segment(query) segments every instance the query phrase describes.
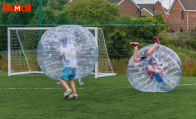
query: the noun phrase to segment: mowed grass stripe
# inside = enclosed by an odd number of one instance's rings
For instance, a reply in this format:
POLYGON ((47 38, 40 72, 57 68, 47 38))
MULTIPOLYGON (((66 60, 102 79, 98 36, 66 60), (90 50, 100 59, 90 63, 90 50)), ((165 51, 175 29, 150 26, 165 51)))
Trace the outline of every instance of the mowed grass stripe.
POLYGON ((66 100, 62 97, 65 90, 62 86, 56 85, 57 81, 49 79, 43 74, 35 74, 16 76, 9 77, 5 75, 0 75, 0 87, 3 90, 0 90, 0 119, 69 119, 120 119, 118 118, 127 119, 186 119, 195 119, 196 115, 196 101, 195 103, 196 96, 195 94, 196 86, 190 86, 186 84, 196 84, 196 77, 182 77, 179 85, 185 85, 183 86, 178 86, 170 92, 166 93, 146 93, 140 92, 131 87, 126 75, 120 75, 112 77, 107 77, 95 79, 93 75, 83 79, 85 86, 79 86, 77 80, 75 80, 77 91, 79 98, 78 100, 66 100), (18 90, 5 89, 6 88, 15 88, 18 90))

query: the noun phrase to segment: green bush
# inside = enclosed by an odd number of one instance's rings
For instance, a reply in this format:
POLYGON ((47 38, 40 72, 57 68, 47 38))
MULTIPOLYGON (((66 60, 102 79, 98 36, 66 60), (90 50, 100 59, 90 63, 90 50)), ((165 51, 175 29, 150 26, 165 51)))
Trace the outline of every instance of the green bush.
POLYGON ((191 39, 190 42, 191 47, 196 50, 196 39, 191 39))

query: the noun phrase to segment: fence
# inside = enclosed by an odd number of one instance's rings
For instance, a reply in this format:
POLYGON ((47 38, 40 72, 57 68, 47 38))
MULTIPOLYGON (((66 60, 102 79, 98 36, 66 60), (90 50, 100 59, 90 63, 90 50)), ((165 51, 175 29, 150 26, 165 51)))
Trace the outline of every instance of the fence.
MULTIPOLYGON (((129 43, 135 41, 140 43, 139 48, 141 48, 145 46, 153 43, 153 41, 152 37, 156 35, 158 36, 162 44, 174 50, 179 56, 182 62, 183 71, 183 75, 186 76, 196 76, 196 38, 195 33, 196 31, 192 31, 186 32, 188 31, 180 32, 168 32, 164 30, 160 31, 155 31, 154 25, 139 25, 141 26, 133 25, 109 25, 105 26, 100 26, 103 30, 109 56, 115 73, 120 74, 126 74, 126 70, 128 62, 133 53, 133 49, 130 45, 129 43)), ((7 72, 7 32, 8 31, 4 30, 0 38, 1 39, 0 48, 0 72, 7 72)), ((7 28, 3 25, 0 29, 6 29, 7 28)))
POLYGON ((141 48, 154 42, 152 36, 158 36, 162 44, 174 50, 179 56, 182 62, 184 76, 196 76, 196 30, 193 30, 196 26, 195 24, 164 24, 160 16, 152 18, 138 18, 140 19, 120 15, 119 6, 110 3, 104 0, 101 2, 98 0, 93 0, 99 2, 99 3, 106 2, 102 4, 92 2, 86 3, 81 0, 79 4, 72 4, 71 0, 30 0, 26 1, 22 0, 16 1, 7 0, 7 1, 0 2, 0 68, 0 72, 7 72, 7 57, 6 53, 7 49, 7 27, 14 26, 20 27, 21 26, 25 27, 32 26, 30 27, 39 26, 50 26, 48 27, 68 24, 72 24, 86 26, 90 26, 101 27, 103 30, 109 56, 115 72, 118 74, 126 74, 126 70, 129 58, 131 57, 134 49, 130 46, 129 42, 136 41, 140 43, 139 48, 141 48), (171 28, 178 29, 175 33, 171 28), (192 30, 186 29, 188 28, 192 28, 192 30), (14 9, 16 5, 17 9, 14 9), (20 11, 18 10, 20 5, 20 11), (13 11, 16 10, 17 12, 13 11))

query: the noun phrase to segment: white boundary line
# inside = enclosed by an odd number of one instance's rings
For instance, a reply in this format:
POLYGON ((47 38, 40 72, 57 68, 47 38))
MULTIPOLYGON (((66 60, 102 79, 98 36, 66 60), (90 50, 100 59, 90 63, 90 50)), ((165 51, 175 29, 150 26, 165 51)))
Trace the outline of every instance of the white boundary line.
POLYGON ((0 90, 4 90, 2 89, 9 90, 58 90, 62 88, 0 88, 0 90))
MULTIPOLYGON (((65 88, 0 88, 0 90, 60 90, 65 88)), ((113 88, 117 89, 118 88, 122 89, 123 88, 133 88, 131 87, 104 87, 105 89, 109 89, 113 88)), ((76 88, 80 90, 86 89, 88 88, 76 88)), ((92 89, 98 89, 96 88, 89 88, 92 89)))
POLYGON ((189 86, 196 85, 196 84, 183 84, 179 85, 176 86, 189 86))
MULTIPOLYGON (((0 90, 60 90, 65 88, 0 88, 0 90)), ((103 87, 106 89, 112 89, 113 88, 117 89, 130 88, 134 88, 130 86, 131 87, 103 87)), ((196 84, 182 84, 180 85, 176 85, 179 86, 196 86, 196 84)), ((87 88, 76 88, 80 90, 86 89, 87 88)), ((95 88, 89 88, 92 89, 97 89, 95 88)))

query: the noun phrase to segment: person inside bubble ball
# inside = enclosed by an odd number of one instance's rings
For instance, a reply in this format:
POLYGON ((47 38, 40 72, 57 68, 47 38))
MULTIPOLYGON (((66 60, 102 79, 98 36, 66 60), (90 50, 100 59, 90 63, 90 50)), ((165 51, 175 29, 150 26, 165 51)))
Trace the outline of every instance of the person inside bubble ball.
MULTIPOLYGON (((137 42, 132 42, 130 43, 134 48, 133 58, 134 62, 146 61, 145 60, 145 59, 153 54, 153 53, 156 49, 158 45, 159 43, 160 45, 160 43, 159 39, 155 36, 153 37, 154 41, 154 45, 147 51, 146 56, 147 57, 139 57, 138 52, 138 47, 139 43, 137 42)), ((162 69, 156 64, 158 63, 152 63, 154 64, 150 64, 146 66, 145 65, 145 69, 149 76, 150 74, 151 78, 157 74, 159 74, 159 76, 162 76, 162 69)))
POLYGON ((72 98, 73 99, 78 99, 78 94, 77 96, 75 84, 73 80, 75 79, 76 71, 77 62, 76 53, 76 49, 73 44, 68 42, 67 37, 66 39, 65 37, 61 39, 59 45, 58 54, 59 52, 59 57, 62 61, 64 65, 64 68, 60 77, 60 79, 59 79, 61 84, 66 90, 64 94, 64 98, 68 99, 72 98), (70 84, 72 89, 71 90, 66 81, 66 80, 68 80, 70 84), (73 96, 68 96, 72 94, 73 92, 73 96))

